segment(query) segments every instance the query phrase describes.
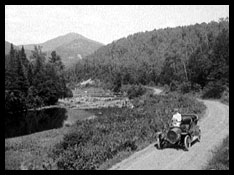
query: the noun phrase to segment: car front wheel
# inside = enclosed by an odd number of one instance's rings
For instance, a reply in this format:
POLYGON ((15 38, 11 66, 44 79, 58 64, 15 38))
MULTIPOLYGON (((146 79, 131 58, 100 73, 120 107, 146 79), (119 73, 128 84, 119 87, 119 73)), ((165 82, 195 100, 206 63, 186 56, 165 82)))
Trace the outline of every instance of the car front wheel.
POLYGON ((161 149, 161 147, 160 138, 157 138, 157 142, 156 145, 157 149, 161 149))
POLYGON ((201 140, 201 130, 199 129, 198 142, 202 141, 201 140))
POLYGON ((187 152, 191 146, 191 139, 189 135, 187 135, 184 139, 184 147, 187 152))

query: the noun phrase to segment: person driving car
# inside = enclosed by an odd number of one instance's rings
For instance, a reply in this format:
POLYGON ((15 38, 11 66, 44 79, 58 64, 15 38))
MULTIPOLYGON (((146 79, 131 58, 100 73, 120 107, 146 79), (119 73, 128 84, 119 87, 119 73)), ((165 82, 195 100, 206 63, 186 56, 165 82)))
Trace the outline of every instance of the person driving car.
POLYGON ((175 108, 177 109, 174 109, 174 115, 172 117, 172 126, 176 127, 180 127, 181 122, 182 118, 181 114, 179 113, 179 109, 175 108))

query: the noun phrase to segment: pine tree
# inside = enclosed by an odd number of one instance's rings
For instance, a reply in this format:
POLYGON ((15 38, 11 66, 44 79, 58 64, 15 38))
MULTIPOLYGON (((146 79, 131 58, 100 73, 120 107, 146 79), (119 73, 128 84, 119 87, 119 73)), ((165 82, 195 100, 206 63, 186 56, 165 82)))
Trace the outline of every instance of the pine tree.
POLYGON ((5 89, 9 90, 13 90, 17 88, 15 82, 16 82, 17 74, 17 60, 16 56, 17 52, 14 48, 12 43, 11 45, 9 55, 9 63, 6 70, 5 83, 5 89))
POLYGON ((65 78, 64 73, 64 66, 61 60, 61 57, 55 53, 57 52, 52 50, 51 57, 49 57, 49 62, 50 66, 48 66, 48 69, 52 69, 50 71, 52 77, 55 77, 54 82, 54 84, 56 87, 59 99, 65 96, 66 92, 67 91, 65 78))
POLYGON ((20 56, 23 67, 24 73, 27 77, 28 65, 29 67, 29 61, 26 56, 25 51, 23 45, 20 52, 20 56))
POLYGON ((53 64, 56 68, 59 73, 61 73, 62 72, 64 68, 64 64, 63 64, 60 56, 56 54, 56 51, 52 51, 51 56, 50 58, 49 56, 49 63, 53 64))
MULTIPOLYGON (((30 57, 30 62, 28 72, 29 81, 31 86, 30 88, 35 90, 31 91, 31 96, 34 96, 35 99, 39 99, 38 100, 34 100, 35 104, 31 104, 31 106, 40 106, 44 105, 43 98, 44 98, 44 94, 43 90, 48 87, 45 86, 45 53, 43 53, 40 46, 35 46, 31 56, 30 57), (35 94, 32 94, 33 93, 35 94)), ((33 101, 32 99, 31 101, 33 101)))
POLYGON ((7 66, 5 81, 5 89, 6 89, 5 93, 6 103, 5 107, 7 111, 17 111, 24 110, 26 107, 26 100, 27 92, 29 85, 23 69, 23 68, 20 51, 18 51, 14 49, 12 44, 11 43, 11 48, 9 56, 9 66, 7 66))
MULTIPOLYGON (((22 92, 26 95, 27 94, 27 90, 29 86, 29 84, 26 73, 27 72, 27 68, 24 67, 22 62, 26 60, 22 60, 22 55, 20 51, 17 54, 16 59, 17 57, 16 61, 17 59, 17 79, 15 83, 17 84, 18 90, 22 92)), ((24 56, 23 59, 25 59, 24 56)))

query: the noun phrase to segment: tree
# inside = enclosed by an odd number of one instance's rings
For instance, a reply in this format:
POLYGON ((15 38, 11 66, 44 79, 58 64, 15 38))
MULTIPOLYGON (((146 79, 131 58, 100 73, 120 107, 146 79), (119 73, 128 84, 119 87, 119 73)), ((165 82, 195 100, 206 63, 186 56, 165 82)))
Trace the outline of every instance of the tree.
POLYGON ((35 46, 33 52, 32 50, 32 55, 30 57, 31 62, 33 63, 34 69, 34 76, 37 76, 37 73, 40 77, 40 74, 43 74, 46 57, 45 59, 45 53, 43 53, 40 46, 36 47, 38 46, 35 46))
POLYGON ((171 84, 171 82, 181 82, 186 80, 184 76, 183 65, 181 59, 176 56, 171 56, 167 57, 164 63, 164 65, 162 69, 161 76, 160 74, 162 84, 171 84))
POLYGON ((16 70, 17 68, 16 51, 13 46, 13 44, 11 44, 9 55, 10 56, 6 59, 9 59, 8 64, 6 67, 5 74, 5 89, 11 90, 9 89, 15 89, 15 83, 14 83, 16 79, 17 75, 16 72, 18 71, 16 70))
POLYGON ((229 34, 228 30, 224 29, 216 37, 211 33, 208 34, 208 43, 204 43, 194 52, 190 58, 189 63, 190 80, 192 84, 196 83, 200 85, 204 89, 204 93, 203 97, 208 97, 219 98, 224 90, 226 86, 229 86, 229 34))
POLYGON ((216 81, 222 81, 222 83, 227 84, 225 85, 229 84, 229 32, 225 29, 222 30, 222 31, 217 37, 214 43, 212 57, 211 56, 212 65, 212 69, 209 78, 216 81))
POLYGON ((66 96, 66 92, 68 91, 66 86, 66 82, 64 72, 64 66, 59 55, 56 54, 56 51, 52 51, 51 56, 50 58, 49 56, 49 62, 48 67, 47 67, 50 73, 48 74, 52 75, 50 76, 55 78, 54 80, 53 78, 54 84, 58 90, 58 97, 61 98, 65 97, 66 96))
POLYGON ((23 62, 21 55, 22 57, 20 50, 19 53, 17 55, 17 78, 15 84, 17 84, 18 88, 18 90, 22 91, 25 95, 26 95, 29 85, 29 84, 26 74, 25 76, 26 72, 26 67, 24 71, 24 69, 22 61, 23 62))
POLYGON ((194 83, 199 84, 203 89, 205 86, 208 82, 208 75, 209 75, 211 71, 212 63, 210 59, 209 53, 209 49, 206 43, 204 43, 203 46, 199 47, 191 56, 188 63, 190 82, 191 80, 192 85, 192 87, 194 83))
POLYGON ((9 59, 9 64, 6 68, 5 73, 5 110, 7 111, 11 110, 12 111, 17 111, 26 109, 26 104, 25 99, 27 95, 27 92, 29 85, 27 78, 25 74, 24 69, 22 63, 21 52, 14 49, 13 45, 11 43, 11 47, 10 52, 8 59, 9 59))
POLYGON ((25 51, 23 45, 20 52, 20 55, 23 66, 27 68, 29 63, 29 61, 26 56, 25 51))
POLYGON ((40 46, 35 46, 31 56, 30 57, 30 62, 28 65, 28 77, 30 85, 30 88, 28 89, 32 89, 28 92, 28 97, 27 95, 28 101, 28 106, 35 107, 37 107, 45 105, 44 100, 44 90, 42 90, 46 87, 47 88, 45 85, 45 53, 43 53, 40 46))
POLYGON ((51 56, 50 58, 49 56, 49 62, 54 65, 57 69, 59 71, 63 71, 64 69, 64 65, 61 60, 60 56, 56 54, 56 51, 52 51, 51 56))

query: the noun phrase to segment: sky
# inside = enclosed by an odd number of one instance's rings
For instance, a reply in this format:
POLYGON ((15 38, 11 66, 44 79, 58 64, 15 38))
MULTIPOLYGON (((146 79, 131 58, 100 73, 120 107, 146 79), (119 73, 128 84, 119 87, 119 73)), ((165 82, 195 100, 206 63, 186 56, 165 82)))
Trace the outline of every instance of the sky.
POLYGON ((53 38, 72 32, 78 33, 90 39, 106 44, 123 37, 139 32, 151 31, 155 29, 170 27, 182 26, 205 22, 217 21, 221 18, 229 17, 229 5, 65 5, 5 5, 5 40, 11 42, 16 45, 35 44, 41 43, 53 38))

